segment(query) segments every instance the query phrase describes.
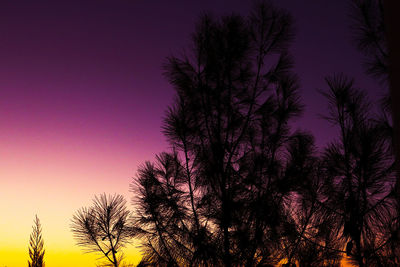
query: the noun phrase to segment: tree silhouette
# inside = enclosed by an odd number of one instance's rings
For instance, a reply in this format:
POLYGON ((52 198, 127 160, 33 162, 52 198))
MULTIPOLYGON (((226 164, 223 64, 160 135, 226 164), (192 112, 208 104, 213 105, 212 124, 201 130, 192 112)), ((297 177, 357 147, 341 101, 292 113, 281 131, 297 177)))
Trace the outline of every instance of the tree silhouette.
MULTIPOLYGON (((400 110, 398 105, 399 95, 396 85, 399 81, 398 77, 398 69, 396 59, 398 59, 395 43, 398 39, 393 22, 397 20, 394 10, 398 7, 398 1, 374 0, 354 0, 352 7, 352 15, 354 22, 355 35, 358 48, 366 57, 365 67, 368 74, 380 81, 384 93, 382 111, 382 115, 379 119, 381 122, 381 127, 392 142, 391 148, 392 152, 396 159, 397 180, 396 185, 397 210, 392 212, 400 213, 400 170, 400 143, 398 139, 399 133, 400 110)), ((387 234, 390 238, 391 253, 385 253, 385 258, 391 258, 397 265, 400 264, 400 251, 394 248, 400 247, 400 221, 397 216, 396 223, 387 226, 388 231, 387 234)))
POLYGON ((73 233, 78 245, 83 247, 89 252, 96 252, 101 254, 107 261, 103 266, 112 266, 116 267, 121 266, 123 255, 121 250, 129 241, 132 229, 129 225, 130 212, 126 208, 126 202, 121 195, 109 195, 103 194, 94 198, 92 207, 79 209, 72 219, 71 229, 73 233))
POLYGON ((335 233, 345 248, 347 255, 359 266, 391 266, 397 263, 389 262, 388 251, 385 247, 392 238, 392 233, 388 233, 388 229, 393 227, 396 218, 395 213, 396 203, 394 197, 395 176, 393 170, 394 161, 391 146, 391 140, 383 133, 380 123, 376 121, 370 113, 370 105, 361 91, 354 88, 353 81, 342 75, 336 75, 326 79, 330 90, 325 95, 329 101, 329 111, 328 120, 339 128, 339 138, 326 148, 323 156, 325 181, 321 201, 331 214, 325 218, 331 217, 330 223, 331 231, 335 233))
POLYGON ((390 95, 394 95, 394 90, 390 93, 388 89, 389 77, 389 56, 387 40, 386 27, 384 19, 384 0, 353 0, 351 12, 353 21, 352 27, 354 31, 354 36, 358 50, 364 54, 365 58, 364 66, 367 74, 378 80, 380 83, 383 95, 381 110, 383 116, 381 116, 382 126, 385 126, 387 133, 393 141, 393 151, 398 142, 394 142, 395 137, 392 120, 396 119, 397 115, 394 111, 397 107, 396 103, 390 95))
POLYGON ((133 190, 136 194, 135 204, 137 208, 135 222, 140 231, 138 235, 142 240, 146 261, 158 266, 220 266, 251 266, 273 264, 288 255, 282 252, 285 241, 292 242, 288 238, 299 233, 289 205, 294 194, 312 176, 307 167, 312 168, 312 155, 313 139, 308 133, 290 131, 289 121, 301 114, 302 107, 299 101, 297 76, 292 73, 292 61, 287 49, 293 37, 292 20, 288 13, 273 6, 268 2, 260 2, 247 18, 233 15, 216 19, 208 15, 202 17, 194 33, 191 53, 179 58, 170 56, 165 66, 165 75, 176 90, 175 103, 167 110, 163 130, 173 149, 173 153, 163 153, 158 156, 155 163, 148 162, 141 167, 133 184, 133 190))
MULTIPOLYGON (((148 162, 140 168, 137 183, 134 188, 138 195, 136 214, 136 224, 141 230, 137 236, 143 237, 145 250, 145 254, 144 262, 150 263, 161 266, 176 266, 185 263, 195 264, 195 248, 191 246, 191 241, 192 235, 196 234, 196 230, 191 229, 190 220, 186 214, 187 210, 184 202, 189 201, 189 199, 179 187, 183 187, 185 182, 184 169, 176 154, 171 154, 163 153, 157 157, 157 166, 148 162)), ((207 244, 204 239, 201 243, 205 245, 207 244)), ((197 262, 199 266, 202 262, 197 262)))
MULTIPOLYGON (((293 38, 291 18, 285 11, 275 8, 268 2, 260 2, 248 17, 232 15, 216 19, 209 15, 203 16, 194 32, 192 49, 182 57, 170 57, 165 65, 165 75, 176 90, 175 103, 168 109, 164 120, 163 131, 172 148, 172 152, 159 154, 154 163, 147 162, 139 168, 137 176, 132 185, 137 211, 134 218, 137 236, 141 238, 145 256, 142 264, 152 266, 269 266, 285 259, 287 267, 297 263, 301 266, 339 266, 342 256, 346 255, 359 266, 398 266, 396 202, 394 196, 394 172, 391 128, 387 115, 383 120, 370 112, 370 105, 362 92, 354 88, 353 81, 341 74, 325 79, 330 89, 324 94, 329 101, 329 115, 325 118, 339 128, 338 137, 319 156, 315 151, 313 138, 309 133, 291 130, 290 122, 301 114, 302 106, 299 101, 297 76, 291 71, 293 63, 286 49, 293 38)), ((360 4, 362 18, 358 23, 369 23, 370 28, 363 28, 361 34, 375 34, 368 39, 359 39, 359 46, 370 56, 374 46, 381 55, 368 63, 369 72, 380 77, 385 75, 385 50, 378 49, 384 41, 373 23, 367 20, 371 10, 360 4)))
POLYGON ((30 260, 28 260, 28 266, 31 267, 43 267, 45 266, 44 259, 45 250, 44 249, 44 242, 42 238, 42 231, 40 221, 36 214, 34 222, 33 229, 33 230, 30 236, 29 247, 29 254, 30 260))
POLYGON ((388 74, 389 74, 388 59, 388 51, 386 37, 384 17, 384 5, 383 0, 352 0, 352 16, 353 22, 352 26, 357 47, 366 57, 364 64, 367 73, 378 79, 386 85, 387 85, 389 79, 388 74))
POLYGON ((291 196, 290 203, 291 215, 295 227, 286 238, 284 246, 285 250, 285 254, 288 264, 295 264, 296 262, 301 266, 340 266, 340 262, 342 255, 336 233, 330 231, 329 225, 331 225, 332 218, 329 211, 321 204, 323 193, 324 176, 323 175, 323 163, 312 149, 314 148, 303 141, 302 143, 296 142, 296 146, 302 146, 297 150, 298 156, 298 160, 302 160, 304 164, 298 164, 296 168, 291 168, 291 176, 301 175, 303 177, 302 182, 298 187, 295 194, 291 196))

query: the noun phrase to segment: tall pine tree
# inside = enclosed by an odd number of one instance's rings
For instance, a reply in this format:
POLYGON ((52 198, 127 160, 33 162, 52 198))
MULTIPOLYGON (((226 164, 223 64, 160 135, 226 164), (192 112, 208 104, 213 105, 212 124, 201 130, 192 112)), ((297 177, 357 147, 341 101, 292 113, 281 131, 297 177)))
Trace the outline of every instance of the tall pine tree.
POLYGON ((283 240, 292 234, 295 223, 290 214, 288 204, 293 192, 298 189, 304 179, 308 179, 308 173, 293 171, 310 164, 310 153, 303 154, 298 151, 312 151, 313 139, 306 133, 291 131, 289 123, 301 113, 302 107, 299 100, 297 76, 292 71, 293 62, 288 53, 288 47, 294 37, 291 16, 285 11, 273 6, 268 2, 260 2, 248 17, 233 15, 216 19, 209 15, 202 17, 193 36, 193 44, 190 53, 180 58, 170 56, 165 66, 165 75, 176 91, 175 103, 167 110, 163 130, 173 149, 173 153, 163 153, 158 156, 155 163, 146 162, 139 170, 132 188, 136 194, 136 222, 143 244, 146 261, 158 266, 254 266, 258 264, 272 264, 287 256, 282 253, 283 240))

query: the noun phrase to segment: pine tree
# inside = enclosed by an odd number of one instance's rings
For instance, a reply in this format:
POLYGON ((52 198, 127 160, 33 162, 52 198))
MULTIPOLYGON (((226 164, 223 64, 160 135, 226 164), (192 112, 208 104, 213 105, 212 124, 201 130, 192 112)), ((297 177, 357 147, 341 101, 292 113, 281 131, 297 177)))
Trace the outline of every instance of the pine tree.
POLYGON ((28 260, 28 266, 31 267, 43 267, 45 266, 44 259, 45 250, 44 249, 44 242, 42 238, 42 231, 40 221, 36 214, 34 222, 33 229, 33 230, 30 236, 29 247, 29 254, 30 260, 28 260))
POLYGON ((302 107, 298 94, 298 80, 292 70, 293 62, 288 53, 288 47, 293 38, 292 19, 288 13, 265 1, 258 4, 248 17, 233 15, 218 19, 208 15, 202 17, 193 36, 193 45, 190 53, 181 58, 170 57, 165 66, 165 75, 176 90, 175 102, 167 111, 163 129, 174 151, 160 154, 155 163, 148 162, 139 169, 134 185, 136 196, 136 223, 143 241, 145 260, 157 266, 251 266, 277 263, 280 257, 286 257, 281 252, 282 243, 295 223, 288 212, 287 203, 292 193, 309 174, 297 171, 310 163, 309 157, 299 151, 312 151, 313 140, 308 134, 291 131, 290 122, 301 114, 302 107))
POLYGON ((346 254, 359 266, 393 266, 391 261, 394 256, 390 248, 393 237, 391 232, 396 221, 395 209, 396 203, 394 196, 395 175, 393 166, 394 160, 391 148, 391 141, 383 131, 380 123, 371 112, 371 106, 364 93, 354 87, 353 80, 343 75, 336 75, 326 79, 330 90, 324 95, 328 98, 330 114, 327 119, 339 128, 338 139, 329 144, 323 154, 325 183, 321 201, 331 214, 324 217, 333 219, 330 224, 331 231, 336 233, 338 239, 346 249, 346 254))
POLYGON ((132 229, 129 224, 130 213, 126 207, 126 202, 122 195, 111 195, 101 194, 100 197, 96 196, 93 201, 93 206, 81 209, 76 212, 72 219, 71 229, 73 233, 78 245, 83 247, 89 252, 95 252, 100 254, 105 261, 104 266, 110 266, 117 267, 122 266, 123 256, 122 248, 128 243, 131 236, 132 229))

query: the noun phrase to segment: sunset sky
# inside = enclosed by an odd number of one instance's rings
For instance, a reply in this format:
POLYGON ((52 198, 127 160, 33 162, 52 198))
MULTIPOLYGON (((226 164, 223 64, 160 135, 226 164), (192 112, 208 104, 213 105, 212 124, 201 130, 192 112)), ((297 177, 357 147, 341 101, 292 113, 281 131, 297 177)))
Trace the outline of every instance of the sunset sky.
MULTIPOLYGON (((70 221, 74 212, 81 207, 90 205, 93 197, 101 193, 125 195, 130 209, 133 195, 129 191, 129 185, 139 165, 154 158, 155 154, 169 149, 160 129, 164 112, 173 99, 173 91, 162 75, 162 65, 167 55, 182 55, 184 48, 189 49, 190 37, 198 17, 207 10, 217 15, 236 13, 246 15, 252 6, 251 1, 235 0, 170 1, 116 0, 76 1, 0 0, 0 212, 0 267, 18 267, 27 265, 29 239, 35 213, 41 220, 46 251, 45 258, 46 266, 67 267, 95 266, 96 255, 85 254, 75 245, 70 229, 70 221)), ((374 100, 383 93, 376 90, 377 83, 363 74, 362 57, 353 44, 350 26, 348 0, 321 1, 317 0, 278 0, 277 5, 288 9, 295 18, 297 35, 291 49, 295 59, 295 68, 301 80, 301 93, 306 109, 302 118, 296 123, 296 127, 312 131, 320 148, 334 137, 336 131, 319 117, 326 112, 326 102, 316 90, 326 88, 323 78, 336 72, 342 72, 356 78, 356 85, 368 91, 374 100)), ((128 261, 137 262, 140 258, 139 249, 135 248, 138 243, 134 241, 126 251, 128 261)))

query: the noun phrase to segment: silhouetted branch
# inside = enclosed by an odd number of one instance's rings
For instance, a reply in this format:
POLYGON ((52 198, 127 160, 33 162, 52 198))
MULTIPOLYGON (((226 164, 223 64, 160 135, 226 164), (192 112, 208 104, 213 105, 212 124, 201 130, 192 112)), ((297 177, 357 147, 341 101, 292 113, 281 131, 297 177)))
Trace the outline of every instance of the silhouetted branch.
POLYGON ((129 225, 130 212, 126 208, 126 202, 121 195, 107 196, 103 194, 98 197, 96 196, 93 201, 93 206, 88 208, 83 208, 77 211, 72 220, 71 228, 78 245, 83 247, 89 252, 98 252, 114 266, 116 267, 120 266, 123 256, 121 249, 129 240, 134 234, 135 228, 129 225))

